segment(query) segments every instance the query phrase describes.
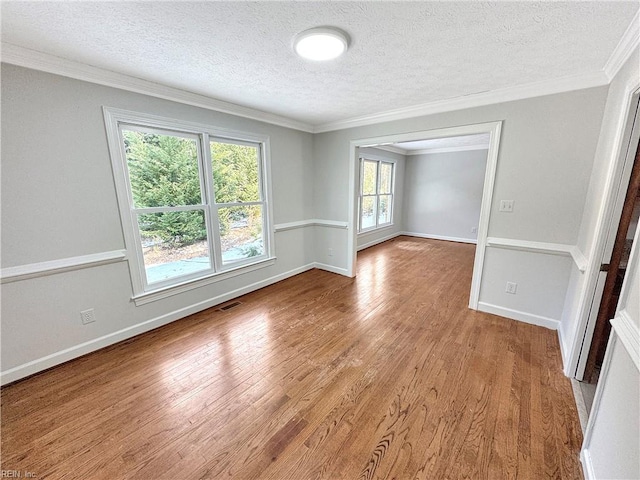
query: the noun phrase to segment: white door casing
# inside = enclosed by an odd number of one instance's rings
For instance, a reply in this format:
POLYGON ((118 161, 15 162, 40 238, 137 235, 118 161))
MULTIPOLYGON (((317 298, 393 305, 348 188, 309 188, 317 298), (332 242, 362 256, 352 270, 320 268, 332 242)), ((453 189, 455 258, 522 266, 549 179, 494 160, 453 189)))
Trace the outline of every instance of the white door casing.
POLYGON ((351 277, 355 277, 357 250, 357 204, 359 167, 358 158, 358 147, 459 136, 486 133, 490 133, 489 149, 488 149, 479 225, 469 304, 470 308, 477 309, 478 305, 482 274, 487 243, 488 230, 499 148, 502 121, 491 122, 431 130, 390 135, 354 140, 350 141, 349 178, 349 233, 347 241, 347 274, 351 277))

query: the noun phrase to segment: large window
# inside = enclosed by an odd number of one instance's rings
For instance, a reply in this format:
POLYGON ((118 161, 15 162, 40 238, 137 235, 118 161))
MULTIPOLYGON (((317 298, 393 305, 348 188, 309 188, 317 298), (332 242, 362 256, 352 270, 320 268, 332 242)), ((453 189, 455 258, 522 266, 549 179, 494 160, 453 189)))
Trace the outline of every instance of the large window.
POLYGON ((381 160, 375 160, 367 158, 360 158, 360 180, 359 213, 359 232, 364 232, 391 225, 392 221, 393 205, 394 165, 395 164, 381 160))
POLYGON ((134 286, 138 295, 161 290, 261 262, 269 259, 268 211, 264 185, 266 140, 255 139, 248 135, 217 131, 203 126, 150 118, 130 113, 105 109, 122 219, 127 242, 134 286))

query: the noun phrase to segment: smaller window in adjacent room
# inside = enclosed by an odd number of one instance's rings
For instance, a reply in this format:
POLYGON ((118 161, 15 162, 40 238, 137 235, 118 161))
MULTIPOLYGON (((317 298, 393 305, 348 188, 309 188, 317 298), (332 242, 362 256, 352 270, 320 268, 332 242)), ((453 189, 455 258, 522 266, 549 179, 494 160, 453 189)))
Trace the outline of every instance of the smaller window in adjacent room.
POLYGON ((392 221, 393 209, 394 165, 395 164, 381 160, 375 160, 368 158, 361 158, 360 178, 359 215, 359 232, 364 232, 391 225, 392 221))
POLYGON ((135 295, 140 296, 197 281, 216 278, 270 259, 269 217, 265 184, 267 139, 241 133, 224 131, 210 127, 105 108, 105 114, 120 207, 135 295))

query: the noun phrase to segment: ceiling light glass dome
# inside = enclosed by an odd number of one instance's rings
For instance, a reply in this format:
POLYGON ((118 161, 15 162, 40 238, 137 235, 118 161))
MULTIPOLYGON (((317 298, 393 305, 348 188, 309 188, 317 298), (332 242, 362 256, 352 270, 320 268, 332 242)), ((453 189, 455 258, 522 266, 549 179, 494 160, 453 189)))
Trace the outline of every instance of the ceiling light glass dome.
POLYGON ((314 61, 325 61, 334 59, 346 52, 348 45, 348 36, 342 31, 338 29, 330 27, 320 27, 304 31, 298 34, 294 39, 294 49, 297 54, 303 58, 314 61))

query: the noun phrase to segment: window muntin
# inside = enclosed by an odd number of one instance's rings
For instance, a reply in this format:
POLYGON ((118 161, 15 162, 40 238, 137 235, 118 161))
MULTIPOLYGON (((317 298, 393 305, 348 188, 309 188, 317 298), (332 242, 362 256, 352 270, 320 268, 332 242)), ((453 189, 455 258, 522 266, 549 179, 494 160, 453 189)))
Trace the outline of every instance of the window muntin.
POLYGON ((121 159, 113 159, 123 222, 128 223, 125 231, 128 247, 133 253, 130 263, 136 296, 195 280, 213 276, 228 270, 256 264, 270 258, 269 223, 265 184, 265 140, 254 140, 252 135, 236 138, 217 135, 205 128, 193 129, 190 123, 184 131, 178 121, 174 129, 169 120, 162 119, 156 124, 142 120, 136 113, 129 118, 118 112, 114 116, 105 108, 105 117, 108 121, 112 154, 119 151, 121 159))
POLYGON ((369 231, 392 224, 393 201, 394 164, 390 162, 361 158, 359 209, 359 232, 369 231))

